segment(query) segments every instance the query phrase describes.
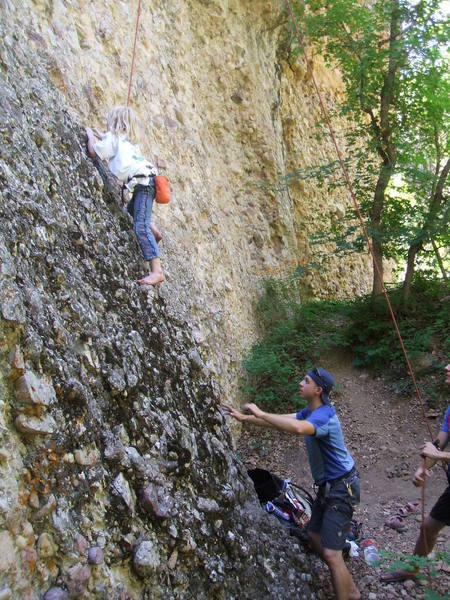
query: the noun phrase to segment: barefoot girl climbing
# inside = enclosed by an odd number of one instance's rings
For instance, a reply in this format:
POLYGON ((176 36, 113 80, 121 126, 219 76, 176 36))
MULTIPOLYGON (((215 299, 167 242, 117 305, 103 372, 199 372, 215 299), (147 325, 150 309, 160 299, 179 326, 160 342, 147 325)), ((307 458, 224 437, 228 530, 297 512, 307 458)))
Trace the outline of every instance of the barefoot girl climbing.
POLYGON ((162 236, 151 221, 152 208, 155 197, 155 189, 154 178, 157 174, 156 168, 141 153, 138 146, 132 143, 129 138, 136 140, 138 125, 137 118, 133 110, 128 107, 116 107, 110 111, 107 117, 107 132, 103 135, 92 129, 86 128, 88 139, 88 153, 93 158, 98 157, 103 160, 107 160, 110 171, 124 184, 124 191, 132 192, 132 198, 126 209, 133 215, 134 230, 145 260, 150 261, 151 273, 137 281, 141 285, 158 285, 164 280, 157 243, 162 236))

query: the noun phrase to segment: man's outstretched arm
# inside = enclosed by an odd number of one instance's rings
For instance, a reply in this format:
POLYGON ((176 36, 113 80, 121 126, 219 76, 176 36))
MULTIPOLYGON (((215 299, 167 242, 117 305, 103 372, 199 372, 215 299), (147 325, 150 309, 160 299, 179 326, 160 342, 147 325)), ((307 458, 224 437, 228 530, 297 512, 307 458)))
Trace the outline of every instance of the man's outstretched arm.
POLYGON ((245 413, 249 413, 259 421, 262 421, 268 425, 265 426, 274 427, 285 432, 301 435, 315 435, 315 427, 310 422, 303 420, 297 420, 295 412, 291 415, 281 415, 269 413, 261 410, 253 403, 251 404, 246 404, 243 409, 245 413))
MULTIPOLYGON (((221 408, 225 414, 231 416, 240 422, 252 425, 269 428, 276 428, 276 425, 271 423, 268 421, 261 418, 257 417, 253 414, 245 414, 230 405, 221 405, 221 408)), ((296 413, 290 413, 292 414, 276 415, 281 417, 295 421, 296 419, 296 413)))
POLYGON ((295 433, 299 435, 314 435, 316 431, 313 424, 308 421, 298 421, 296 413, 285 415, 277 415, 265 412, 256 406, 256 404, 246 404, 243 409, 243 414, 231 406, 221 406, 225 412, 239 421, 262 427, 273 427, 289 433, 295 433))
MULTIPOLYGON (((241 423, 246 423, 249 425, 256 425, 259 427, 268 427, 272 428, 276 426, 270 423, 251 414, 245 414, 241 412, 229 404, 222 404, 220 408, 227 415, 234 418, 241 423)), ((285 417, 291 419, 295 419, 298 413, 293 413, 286 415, 279 415, 285 417)))

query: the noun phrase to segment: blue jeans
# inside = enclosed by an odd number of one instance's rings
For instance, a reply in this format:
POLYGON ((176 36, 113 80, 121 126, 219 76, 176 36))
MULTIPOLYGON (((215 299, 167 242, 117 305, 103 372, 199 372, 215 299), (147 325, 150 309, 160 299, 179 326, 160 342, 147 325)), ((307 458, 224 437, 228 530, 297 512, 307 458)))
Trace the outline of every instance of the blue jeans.
POLYGON ((159 258, 159 250, 153 233, 150 228, 151 216, 153 203, 155 196, 155 188, 152 180, 151 185, 147 186, 137 185, 134 190, 131 205, 133 217, 133 228, 145 260, 151 260, 155 258, 159 258))

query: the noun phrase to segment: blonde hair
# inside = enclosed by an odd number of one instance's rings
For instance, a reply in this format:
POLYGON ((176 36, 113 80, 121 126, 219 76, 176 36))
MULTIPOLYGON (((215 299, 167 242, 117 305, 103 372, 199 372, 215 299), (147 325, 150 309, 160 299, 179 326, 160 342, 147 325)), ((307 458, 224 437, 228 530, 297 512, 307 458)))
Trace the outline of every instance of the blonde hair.
POLYGON ((114 108, 107 114, 107 130, 116 135, 125 135, 134 141, 138 141, 138 137, 140 136, 140 125, 138 117, 132 108, 123 106, 119 106, 114 108))

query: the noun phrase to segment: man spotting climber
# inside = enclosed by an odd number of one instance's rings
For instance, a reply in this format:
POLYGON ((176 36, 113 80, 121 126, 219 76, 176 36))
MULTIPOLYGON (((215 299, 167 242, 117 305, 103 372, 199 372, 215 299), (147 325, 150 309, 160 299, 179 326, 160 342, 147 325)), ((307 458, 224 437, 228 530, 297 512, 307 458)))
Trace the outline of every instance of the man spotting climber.
MULTIPOLYGON (((429 442, 421 449, 421 454, 425 461, 417 469, 413 478, 413 483, 418 487, 422 487, 427 476, 431 475, 430 471, 438 461, 448 462, 446 472, 448 485, 434 505, 429 515, 425 518, 424 525, 421 529, 415 545, 414 555, 422 557, 426 556, 433 550, 439 534, 444 527, 450 525, 450 453, 443 451, 449 442, 450 430, 450 405, 446 410, 440 431, 434 442, 429 442)), ((403 581, 409 579, 415 579, 418 574, 418 569, 409 570, 405 569, 400 569, 382 574, 381 579, 384 583, 403 581)), ((450 363, 445 368, 446 376, 445 383, 450 386, 450 363)))
POLYGON ((323 368, 317 368, 308 372, 300 384, 300 396, 309 402, 307 407, 296 413, 280 415, 265 412, 253 404, 246 404, 241 412, 228 405, 222 407, 225 413, 242 422, 264 427, 275 428, 291 433, 304 436, 311 470, 318 492, 312 507, 312 514, 308 529, 308 534, 312 547, 323 557, 330 569, 334 589, 337 600, 359 600, 360 594, 344 562, 342 553, 354 509, 360 500, 360 490, 359 475, 355 468, 355 463, 345 446, 341 426, 335 410, 329 403, 329 395, 334 385, 334 380, 331 374, 323 368))

